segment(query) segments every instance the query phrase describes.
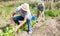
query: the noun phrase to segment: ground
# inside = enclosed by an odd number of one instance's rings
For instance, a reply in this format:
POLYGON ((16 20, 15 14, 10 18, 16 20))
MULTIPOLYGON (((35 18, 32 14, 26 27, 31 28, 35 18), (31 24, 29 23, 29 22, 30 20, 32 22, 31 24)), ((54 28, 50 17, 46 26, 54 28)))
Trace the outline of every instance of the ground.
MULTIPOLYGON (((19 32, 14 35, 17 36, 60 36, 60 17, 55 17, 57 18, 45 18, 47 19, 43 22, 41 21, 33 26, 32 31, 33 29, 33 33, 31 34, 29 34, 25 31, 19 32)), ((3 22, 1 18, 0 22, 1 20, 0 24, 1 23, 5 26, 4 24, 10 23, 4 20, 3 22)))
POLYGON ((60 20, 59 22, 60 17, 58 18, 53 19, 49 18, 44 21, 46 22, 40 22, 37 24, 35 24, 32 30, 33 30, 33 33, 31 34, 29 34, 25 31, 20 32, 14 35, 17 36, 60 36, 60 20))

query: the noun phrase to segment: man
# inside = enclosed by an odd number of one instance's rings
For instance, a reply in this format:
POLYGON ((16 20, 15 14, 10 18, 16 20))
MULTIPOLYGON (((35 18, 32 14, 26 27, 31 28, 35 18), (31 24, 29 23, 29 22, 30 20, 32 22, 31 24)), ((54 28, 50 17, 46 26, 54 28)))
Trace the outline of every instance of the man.
POLYGON ((37 14, 37 22, 38 24, 39 15, 41 20, 42 19, 44 22, 44 8, 45 10, 44 3, 42 2, 38 4, 37 9, 38 9, 37 14))
POLYGON ((29 8, 29 4, 25 3, 23 4, 14 10, 12 14, 10 15, 11 25, 13 28, 14 26, 14 22, 18 24, 19 25, 14 28, 15 32, 24 24, 27 22, 28 26, 28 33, 31 34, 32 33, 31 22, 31 18, 32 18, 29 8), (17 13, 21 14, 20 15, 15 17, 13 16, 17 13), (22 23, 18 21, 23 20, 23 22, 22 23))

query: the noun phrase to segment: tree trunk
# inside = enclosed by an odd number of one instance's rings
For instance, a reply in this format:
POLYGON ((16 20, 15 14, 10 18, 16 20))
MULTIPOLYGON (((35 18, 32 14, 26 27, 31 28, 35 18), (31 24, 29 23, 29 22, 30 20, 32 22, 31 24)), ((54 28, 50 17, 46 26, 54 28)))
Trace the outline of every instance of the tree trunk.
POLYGON ((53 6, 54 0, 50 0, 51 6, 50 4, 50 9, 53 9, 53 6))

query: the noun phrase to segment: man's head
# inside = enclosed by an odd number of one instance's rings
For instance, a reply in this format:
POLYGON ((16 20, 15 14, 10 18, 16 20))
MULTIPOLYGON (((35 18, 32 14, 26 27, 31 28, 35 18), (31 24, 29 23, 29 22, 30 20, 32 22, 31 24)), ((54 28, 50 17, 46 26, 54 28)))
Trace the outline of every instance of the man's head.
POLYGON ((40 7, 44 7, 44 3, 42 3, 41 2, 40 7))
POLYGON ((28 9, 29 11, 29 4, 25 3, 21 5, 22 13, 26 13, 27 11, 28 9))
POLYGON ((44 1, 43 3, 42 1, 37 4, 41 6, 39 7, 44 7, 44 1))

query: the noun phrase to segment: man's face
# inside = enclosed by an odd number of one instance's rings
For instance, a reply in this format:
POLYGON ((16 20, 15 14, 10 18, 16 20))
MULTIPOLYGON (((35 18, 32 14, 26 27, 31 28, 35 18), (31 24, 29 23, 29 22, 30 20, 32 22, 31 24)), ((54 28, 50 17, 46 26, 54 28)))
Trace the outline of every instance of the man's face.
POLYGON ((22 13, 25 14, 26 12, 26 11, 22 9, 22 13))
POLYGON ((40 6, 41 7, 43 8, 43 5, 41 3, 40 6))

